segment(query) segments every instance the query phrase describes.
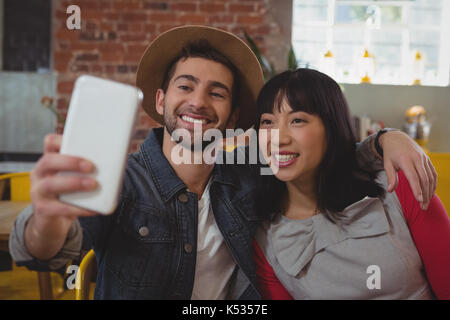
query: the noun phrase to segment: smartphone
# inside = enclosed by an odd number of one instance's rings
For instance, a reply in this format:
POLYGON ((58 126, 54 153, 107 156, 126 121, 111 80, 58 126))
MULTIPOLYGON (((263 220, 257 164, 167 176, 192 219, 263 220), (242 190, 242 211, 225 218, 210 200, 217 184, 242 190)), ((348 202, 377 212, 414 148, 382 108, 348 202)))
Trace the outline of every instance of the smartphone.
POLYGON ((116 208, 125 168, 130 141, 138 109, 144 95, 141 90, 133 86, 113 81, 87 75, 82 75, 76 80, 69 107, 60 150, 61 154, 81 157, 90 161, 95 165, 94 173, 84 174, 72 172, 65 172, 60 174, 74 174, 92 177, 97 180, 98 186, 94 191, 69 193, 60 195, 59 199, 63 202, 107 215, 112 213, 116 208))

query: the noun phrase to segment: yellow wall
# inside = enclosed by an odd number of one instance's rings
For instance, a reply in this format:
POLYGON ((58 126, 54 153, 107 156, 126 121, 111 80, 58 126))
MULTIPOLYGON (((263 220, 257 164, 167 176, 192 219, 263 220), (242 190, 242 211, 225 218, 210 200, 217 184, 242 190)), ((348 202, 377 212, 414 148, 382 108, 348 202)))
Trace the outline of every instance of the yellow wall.
POLYGON ((437 172, 438 176, 438 181, 437 188, 436 192, 439 197, 443 203, 450 216, 450 153, 430 153, 429 155, 432 162, 437 172))

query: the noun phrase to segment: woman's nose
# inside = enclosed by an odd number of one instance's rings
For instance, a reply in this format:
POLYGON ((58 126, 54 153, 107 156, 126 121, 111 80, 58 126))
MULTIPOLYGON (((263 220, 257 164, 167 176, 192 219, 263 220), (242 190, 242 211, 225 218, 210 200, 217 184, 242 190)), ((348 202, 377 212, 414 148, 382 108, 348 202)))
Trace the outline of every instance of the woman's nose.
POLYGON ((289 129, 284 126, 279 126, 277 130, 278 130, 278 135, 279 145, 286 145, 290 143, 291 141, 291 137, 289 129))

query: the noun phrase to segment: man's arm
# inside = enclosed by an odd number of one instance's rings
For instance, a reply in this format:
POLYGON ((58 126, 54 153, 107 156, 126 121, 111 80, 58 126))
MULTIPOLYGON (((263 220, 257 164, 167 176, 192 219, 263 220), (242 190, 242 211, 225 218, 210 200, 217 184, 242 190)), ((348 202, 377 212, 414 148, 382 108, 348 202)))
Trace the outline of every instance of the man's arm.
POLYGON ((36 258, 30 254, 25 243, 25 239, 24 235, 26 226, 32 216, 33 210, 32 206, 29 206, 21 212, 15 221, 9 240, 9 251, 15 262, 19 266, 25 266, 32 270, 58 270, 66 265, 68 261, 79 258, 82 247, 82 229, 78 221, 75 221, 70 228, 62 248, 50 260, 41 260, 36 258))
POLYGON ((376 134, 371 135, 359 144, 357 150, 357 156, 358 164, 362 167, 370 170, 377 171, 384 168, 386 172, 388 180, 388 192, 393 192, 398 184, 397 171, 402 170, 404 173, 411 187, 416 200, 420 203, 422 209, 426 210, 435 191, 437 183, 437 173, 429 158, 420 146, 411 138, 406 134, 400 131, 390 131, 380 136, 379 141, 380 146, 383 151, 383 157, 376 152, 375 143, 376 134))
POLYGON ((59 175, 58 172, 73 172, 88 173, 93 170, 93 165, 85 160, 80 158, 59 154, 62 139, 62 135, 52 134, 46 137, 44 143, 44 154, 31 172, 30 176, 31 184, 32 213, 24 227, 23 236, 24 245, 31 256, 44 261, 54 257, 63 247, 72 226, 78 217, 99 215, 98 213, 82 209, 59 201, 59 194, 78 191, 87 191, 95 189, 97 185, 95 179, 85 178, 80 175, 59 175))

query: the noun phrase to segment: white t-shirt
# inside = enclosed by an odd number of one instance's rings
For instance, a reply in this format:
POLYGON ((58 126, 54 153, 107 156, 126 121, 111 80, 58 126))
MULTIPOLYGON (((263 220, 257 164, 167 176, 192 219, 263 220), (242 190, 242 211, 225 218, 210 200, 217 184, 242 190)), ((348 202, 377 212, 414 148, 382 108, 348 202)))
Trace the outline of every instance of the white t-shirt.
POLYGON ((209 191, 211 182, 210 178, 201 198, 198 202, 198 222, 197 255, 194 284, 192 296, 192 300, 206 300, 225 299, 229 288, 230 280, 236 265, 236 263, 230 252, 218 227, 215 220, 210 201, 210 196, 209 191))

